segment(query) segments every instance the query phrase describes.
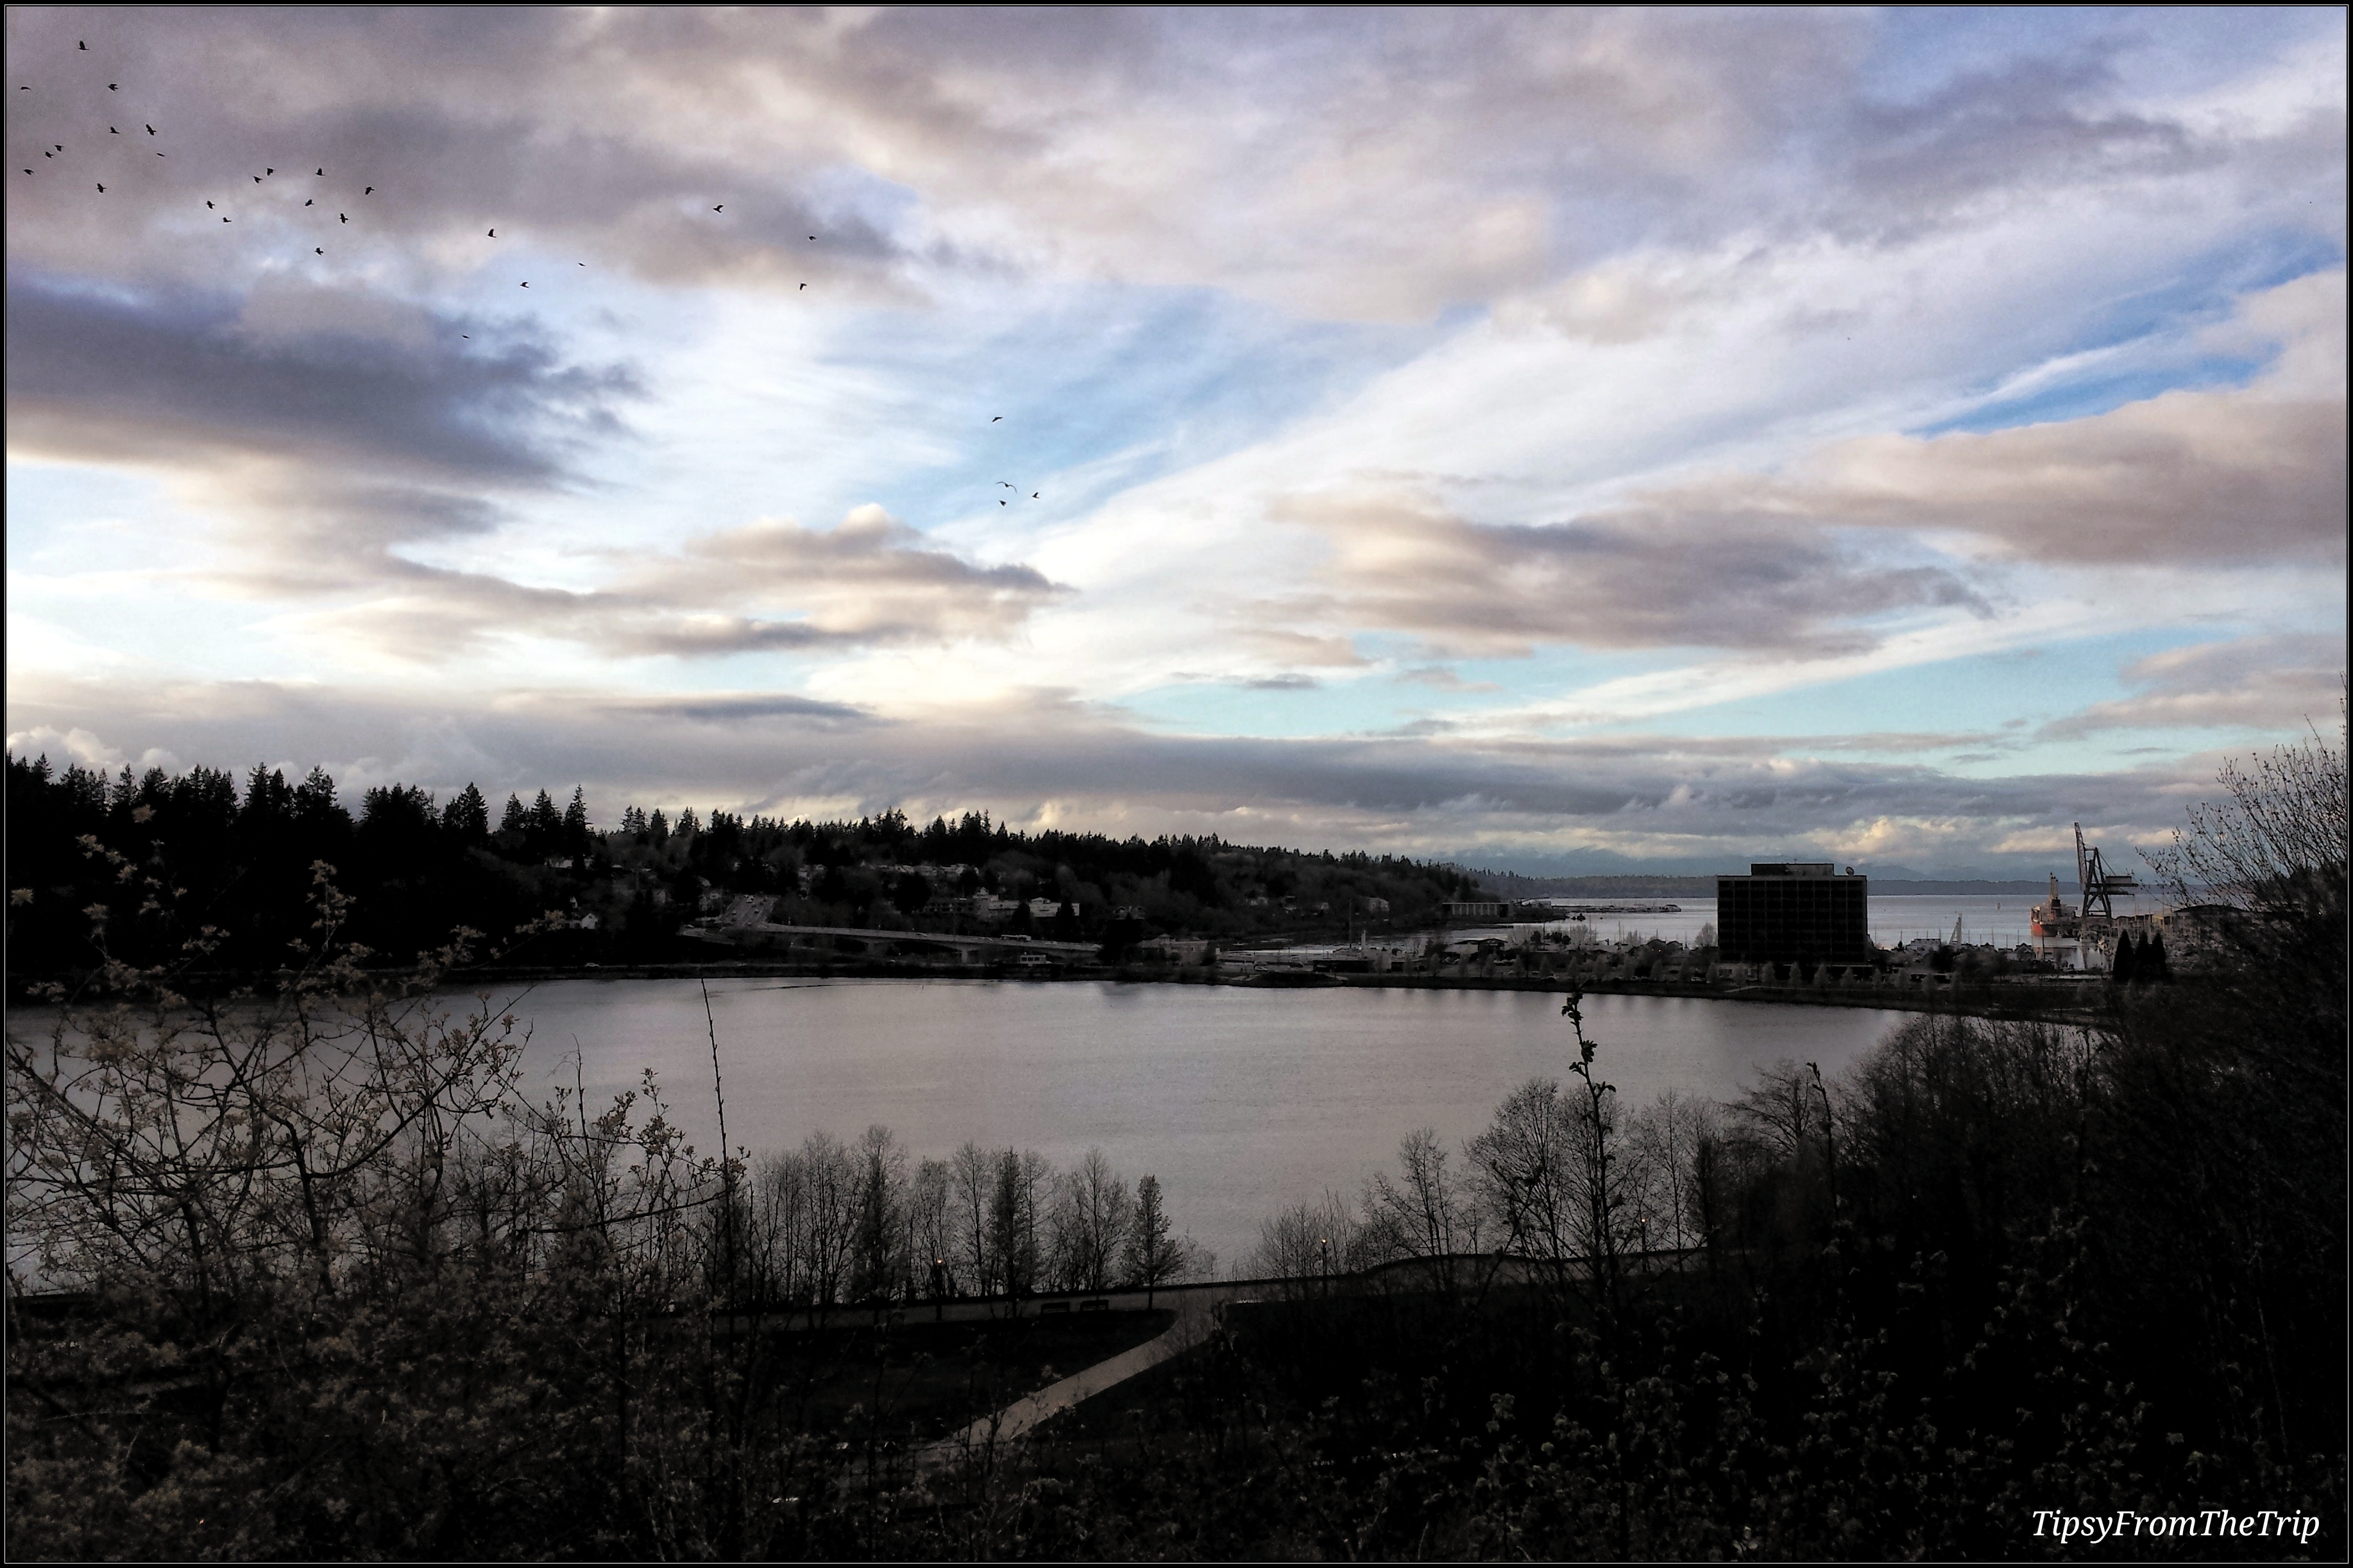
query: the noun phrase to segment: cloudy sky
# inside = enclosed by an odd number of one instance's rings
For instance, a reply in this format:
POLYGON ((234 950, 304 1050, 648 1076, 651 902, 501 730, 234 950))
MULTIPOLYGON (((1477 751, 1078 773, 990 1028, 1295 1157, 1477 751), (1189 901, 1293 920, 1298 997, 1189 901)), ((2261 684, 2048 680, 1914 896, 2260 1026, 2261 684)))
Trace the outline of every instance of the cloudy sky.
POLYGON ((7 11, 8 747, 111 765, 327 766, 343 783, 587 792, 600 817, 630 802, 803 815, 984 807, 1018 823, 1442 855, 1526 869, 1730 868, 1754 854, 2031 874, 2063 868, 2073 821, 2117 847, 2159 845, 2223 758, 2338 723, 2346 626, 2346 16, 2340 9, 1940 12, 79 10, 7 11))

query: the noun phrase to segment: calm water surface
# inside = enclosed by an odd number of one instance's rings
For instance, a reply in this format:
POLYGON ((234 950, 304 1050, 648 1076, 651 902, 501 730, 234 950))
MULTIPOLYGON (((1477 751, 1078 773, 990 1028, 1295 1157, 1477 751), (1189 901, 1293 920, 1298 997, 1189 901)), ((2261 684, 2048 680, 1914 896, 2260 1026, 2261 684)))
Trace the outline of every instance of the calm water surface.
MULTIPOLYGON (((1129 1179, 1156 1173, 1178 1224, 1230 1267, 1254 1246, 1261 1218, 1329 1186, 1351 1195, 1412 1128, 1429 1124, 1451 1143, 1480 1131, 1504 1095, 1535 1074, 1564 1078, 1575 1050, 1557 997, 1534 994, 1363 989, 1270 990, 1097 983, 733 980, 711 984, 732 1141, 757 1151, 795 1144, 818 1128, 851 1139, 871 1123, 889 1125, 916 1157, 944 1156, 963 1142, 1035 1148, 1062 1167, 1097 1145, 1129 1179)), ((1831 1075, 1883 1037, 1902 1014, 1665 997, 1597 996, 1586 1010, 1600 1068, 1630 1110, 1667 1089, 1728 1098, 1780 1058, 1815 1060, 1831 1075)), ((557 982, 534 988, 513 1009, 534 1026, 525 1071, 547 1089, 572 1081, 575 1047, 592 1107, 629 1088, 651 1067, 698 1149, 717 1147, 702 995, 693 981, 617 980, 557 982)))

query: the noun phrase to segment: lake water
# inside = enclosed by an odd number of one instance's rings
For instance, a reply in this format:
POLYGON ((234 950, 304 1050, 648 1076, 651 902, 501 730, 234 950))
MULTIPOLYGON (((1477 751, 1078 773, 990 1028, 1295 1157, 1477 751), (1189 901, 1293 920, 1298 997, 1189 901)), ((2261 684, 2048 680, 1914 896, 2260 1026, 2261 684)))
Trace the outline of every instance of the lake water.
MULTIPOLYGON (((1365 1176, 1390 1163, 1400 1137, 1426 1124, 1452 1144, 1482 1128, 1504 1095, 1535 1074, 1566 1079, 1575 1047, 1556 995, 1372 988, 1278 990, 1077 982, 729 980, 710 984, 733 1142, 757 1151, 792 1145, 819 1128, 850 1140, 873 1122, 890 1126, 915 1157, 944 1156, 962 1142, 1034 1148, 1063 1168, 1097 1145, 1129 1180, 1157 1174, 1177 1223, 1232 1268, 1256 1245, 1261 1219, 1330 1186, 1353 1196, 1365 1176)), ((1588 1000, 1588 1035, 1599 1043, 1599 1067, 1630 1110, 1669 1089, 1726 1099, 1779 1058, 1814 1060, 1829 1076, 1878 1041, 1902 1014, 1672 997, 1597 996, 1588 1000)), ((716 1148, 709 1036, 696 983, 634 979, 550 983, 530 990, 512 1009, 534 1027, 525 1071, 546 1090, 572 1081, 575 1047, 593 1109, 653 1068, 697 1148, 716 1148)))

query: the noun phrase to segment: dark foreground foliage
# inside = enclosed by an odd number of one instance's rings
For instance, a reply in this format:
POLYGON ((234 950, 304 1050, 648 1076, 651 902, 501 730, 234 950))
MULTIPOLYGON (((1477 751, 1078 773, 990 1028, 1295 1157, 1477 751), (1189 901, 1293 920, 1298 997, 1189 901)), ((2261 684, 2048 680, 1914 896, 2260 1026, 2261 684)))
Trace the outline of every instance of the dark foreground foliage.
POLYGON ((113 964, 45 1037, 9 1037, 8 1547, 13 1557, 1564 1558, 2343 1557, 2346 1506, 2344 879, 2341 825, 2335 853, 2238 886, 2233 963, 2158 992, 2123 991, 2095 1030, 1933 1016, 1912 1020, 1842 1079, 1787 1063, 1709 1115, 1617 1115, 1607 1042, 1587 1042, 1572 1001, 1561 1081, 1529 1084, 1456 1162, 1419 1138, 1341 1226, 1270 1224, 1265 1260, 1288 1275, 1177 1360, 1018 1443, 926 1450, 931 1431, 792 1351, 745 1238, 762 1206, 756 1172, 683 1145, 651 1085, 597 1116, 571 1098, 533 1108, 515 1092, 516 1025, 496 1008, 437 1003, 459 950, 395 985, 339 951, 340 901, 322 889, 313 962, 272 994, 190 1002, 165 971, 113 964), (2086 1546, 2054 1521, 2120 1512, 2193 1525, 2086 1546), (2215 1510, 2315 1521, 2305 1536, 2203 1533, 2215 1510), (35 1282, 84 1291, 69 1301, 26 1299, 35 1282))

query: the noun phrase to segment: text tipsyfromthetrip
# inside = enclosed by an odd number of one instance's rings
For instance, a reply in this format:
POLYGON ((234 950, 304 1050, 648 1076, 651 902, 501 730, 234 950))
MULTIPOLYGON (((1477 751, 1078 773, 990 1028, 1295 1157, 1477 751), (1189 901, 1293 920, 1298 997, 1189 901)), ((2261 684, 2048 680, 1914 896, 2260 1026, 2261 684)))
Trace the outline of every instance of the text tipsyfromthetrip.
POLYGON ((2094 1546, 2115 1538, 2294 1537, 2300 1542, 2308 1542, 2321 1526, 2317 1516, 2265 1510, 2239 1514, 2225 1509, 2206 1509, 2193 1513, 2146 1514, 2125 1508, 2111 1514, 2074 1515, 2053 1510, 2035 1510, 2036 1536, 2054 1535, 2063 1543, 2078 1538, 2094 1546))

